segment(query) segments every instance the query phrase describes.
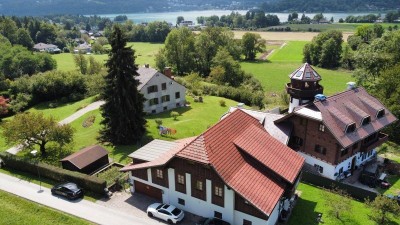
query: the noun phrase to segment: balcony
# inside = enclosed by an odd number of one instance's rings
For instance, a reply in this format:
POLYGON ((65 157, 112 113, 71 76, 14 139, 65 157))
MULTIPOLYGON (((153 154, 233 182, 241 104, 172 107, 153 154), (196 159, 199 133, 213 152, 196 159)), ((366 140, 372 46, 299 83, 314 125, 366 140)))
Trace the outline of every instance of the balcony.
POLYGON ((377 138, 369 142, 365 143, 364 142, 361 146, 361 152, 368 152, 373 149, 374 149, 384 143, 388 140, 388 135, 383 133, 378 133, 377 138))
POLYGON ((313 98, 318 94, 322 94, 323 92, 323 86, 319 85, 314 89, 308 88, 310 89, 299 89, 293 88, 291 83, 287 83, 285 87, 288 94, 292 95, 293 97, 300 98, 313 98))

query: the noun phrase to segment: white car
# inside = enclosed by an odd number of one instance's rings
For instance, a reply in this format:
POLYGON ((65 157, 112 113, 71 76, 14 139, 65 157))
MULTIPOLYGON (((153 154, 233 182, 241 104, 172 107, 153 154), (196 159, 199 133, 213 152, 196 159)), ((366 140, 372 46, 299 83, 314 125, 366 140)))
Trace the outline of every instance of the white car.
POLYGON ((158 203, 155 203, 148 206, 147 210, 147 214, 149 217, 153 217, 153 216, 166 221, 170 224, 174 223, 175 224, 183 220, 184 216, 184 212, 176 207, 171 205, 158 203))

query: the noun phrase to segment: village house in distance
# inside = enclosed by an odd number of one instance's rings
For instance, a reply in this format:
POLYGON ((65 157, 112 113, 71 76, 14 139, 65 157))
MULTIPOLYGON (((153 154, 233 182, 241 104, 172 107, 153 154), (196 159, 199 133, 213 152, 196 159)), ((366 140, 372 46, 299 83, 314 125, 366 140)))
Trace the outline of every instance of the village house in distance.
POLYGON ((171 68, 166 67, 163 74, 152 68, 150 68, 147 63, 144 67, 139 67, 137 71, 139 75, 136 79, 138 79, 140 83, 138 87, 139 91, 143 94, 146 100, 144 104, 144 112, 151 114, 158 113, 176 108, 185 106, 186 88, 172 79, 172 75, 171 68))
POLYGON ((280 216, 289 210, 293 205, 295 190, 299 182, 301 172, 304 162, 304 158, 270 135, 258 120, 241 110, 236 110, 199 136, 172 142, 155 140, 130 155, 133 159, 133 163, 124 167, 122 171, 129 172, 132 183, 132 192, 137 192, 154 197, 165 203, 173 204, 186 211, 205 217, 213 217, 220 218, 232 224, 259 225, 274 225, 280 216))

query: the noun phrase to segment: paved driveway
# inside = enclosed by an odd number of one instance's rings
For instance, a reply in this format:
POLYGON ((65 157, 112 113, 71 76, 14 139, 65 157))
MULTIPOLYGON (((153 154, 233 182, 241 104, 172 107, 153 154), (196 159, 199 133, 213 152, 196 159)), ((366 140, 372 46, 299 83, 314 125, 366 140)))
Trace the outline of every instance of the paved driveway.
MULTIPOLYGON (((129 192, 116 192, 110 199, 106 200, 100 200, 95 202, 106 207, 138 217, 145 220, 149 220, 156 224, 160 225, 163 224, 168 224, 164 221, 153 218, 149 218, 146 213, 147 206, 153 203, 158 202, 157 200, 142 194, 136 193, 132 194, 128 191, 129 192)), ((180 225, 193 225, 201 219, 201 217, 192 214, 185 211, 185 218, 181 221, 180 225)))

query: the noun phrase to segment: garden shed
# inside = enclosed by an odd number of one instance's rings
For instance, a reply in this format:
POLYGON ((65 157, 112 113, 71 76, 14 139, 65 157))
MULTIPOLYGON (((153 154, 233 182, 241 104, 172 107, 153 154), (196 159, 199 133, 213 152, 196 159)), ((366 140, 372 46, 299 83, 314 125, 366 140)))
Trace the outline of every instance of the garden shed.
POLYGON ((68 170, 75 171, 87 174, 91 174, 97 170, 109 164, 108 151, 102 147, 98 145, 94 145, 85 148, 79 151, 68 156, 60 161, 63 168, 68 170))

